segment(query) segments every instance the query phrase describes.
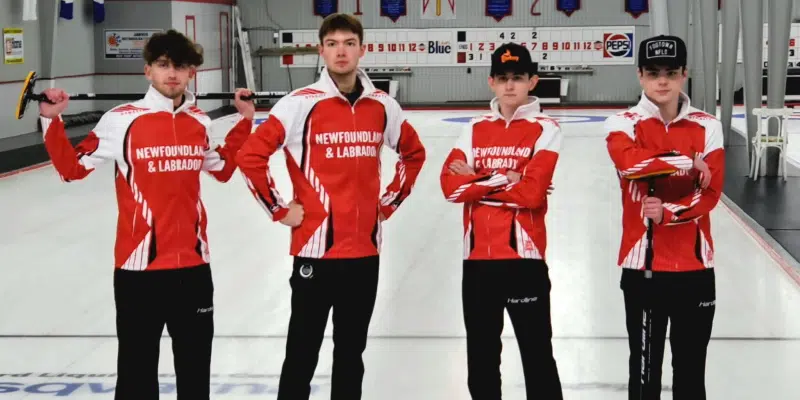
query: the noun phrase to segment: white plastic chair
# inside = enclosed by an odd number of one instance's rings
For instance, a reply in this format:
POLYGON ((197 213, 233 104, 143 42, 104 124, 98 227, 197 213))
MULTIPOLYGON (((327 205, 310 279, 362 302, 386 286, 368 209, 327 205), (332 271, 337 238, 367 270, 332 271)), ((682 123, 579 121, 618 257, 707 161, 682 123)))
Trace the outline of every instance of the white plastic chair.
POLYGON ((752 155, 750 169, 750 175, 752 179, 757 180, 759 175, 759 171, 763 154, 766 149, 771 147, 779 149, 779 161, 778 174, 783 176, 784 181, 787 178, 786 155, 788 144, 788 128, 787 126, 788 118, 793 114, 794 110, 786 107, 777 109, 763 107, 765 108, 754 108, 751 113, 758 118, 757 131, 751 142, 752 155), (771 118, 777 118, 778 130, 776 135, 770 135, 769 130, 769 122, 771 118))

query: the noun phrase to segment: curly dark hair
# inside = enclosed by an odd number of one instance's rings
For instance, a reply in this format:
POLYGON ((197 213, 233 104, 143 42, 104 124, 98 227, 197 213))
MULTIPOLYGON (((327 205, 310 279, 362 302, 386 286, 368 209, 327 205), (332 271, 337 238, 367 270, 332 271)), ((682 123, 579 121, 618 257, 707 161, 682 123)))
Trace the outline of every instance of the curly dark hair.
POLYGON ((196 67, 202 65, 204 61, 203 54, 203 47, 195 43, 185 35, 173 29, 164 32, 160 32, 153 35, 147 42, 143 51, 143 56, 147 64, 151 64, 161 57, 164 56, 177 66, 192 66, 196 67))

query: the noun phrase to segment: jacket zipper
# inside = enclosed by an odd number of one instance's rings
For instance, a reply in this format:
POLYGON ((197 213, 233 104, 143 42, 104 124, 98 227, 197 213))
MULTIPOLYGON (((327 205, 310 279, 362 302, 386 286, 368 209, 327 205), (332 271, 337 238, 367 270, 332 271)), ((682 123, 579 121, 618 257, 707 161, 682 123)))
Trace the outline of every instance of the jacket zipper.
MULTIPOLYGON (((176 123, 176 115, 174 111, 172 114, 172 120, 173 134, 174 140, 176 147, 178 144, 177 132, 176 123)), ((177 230, 177 237, 180 237, 180 224, 176 224, 177 230)), ((177 254, 178 261, 177 261, 180 266, 181 261, 180 260, 180 253, 177 254)))
MULTIPOLYGON (((361 96, 351 105, 349 101, 345 97, 345 102, 349 105, 351 109, 352 123, 352 128, 354 132, 356 129, 356 124, 355 107, 358 101, 360 100, 361 96)), ((360 208, 356 206, 356 233, 360 232, 359 231, 360 223, 360 208)), ((357 166, 356 167, 356 171, 359 171, 359 158, 355 156, 357 166)))
MULTIPOLYGON (((650 243, 651 247, 652 248, 648 249, 652 255, 651 258, 651 267, 655 262, 655 258, 656 258, 654 250, 655 238, 655 231, 654 229, 652 239, 650 243)), ((670 122, 663 121, 663 117, 662 120, 663 124, 664 122, 665 134, 669 134, 669 125, 676 121, 674 121, 674 120, 670 122)), ((653 220, 648 220, 648 225, 653 224, 653 220)))
MULTIPOLYGON (((505 126, 504 130, 506 133, 509 129, 510 125, 513 121, 514 120, 514 116, 512 116, 510 120, 506 120, 505 122, 505 126)), ((486 219, 487 220, 486 227, 487 236, 490 236, 490 215, 487 214, 486 219)), ((487 251, 487 255, 490 259, 491 257, 491 245, 489 245, 487 251)), ((515 219, 516 221, 516 217, 512 217, 515 219)), ((516 115, 516 111, 515 114, 513 115, 516 115)))

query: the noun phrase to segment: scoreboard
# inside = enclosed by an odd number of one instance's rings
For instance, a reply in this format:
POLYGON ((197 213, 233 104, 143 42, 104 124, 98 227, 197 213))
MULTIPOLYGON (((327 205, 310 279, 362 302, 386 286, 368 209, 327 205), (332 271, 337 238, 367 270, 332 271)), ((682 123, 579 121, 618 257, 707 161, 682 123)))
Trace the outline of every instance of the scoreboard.
MULTIPOLYGON (((787 43, 788 61, 788 67, 792 68, 796 67, 800 67, 800 23, 792 23, 790 29, 789 42, 787 43)), ((763 42, 762 53, 762 60, 766 66, 768 59, 768 26, 765 22, 763 26, 762 37, 763 42)), ((740 31, 739 40, 737 46, 737 63, 742 63, 743 61, 741 32, 740 31)), ((719 31, 719 43, 718 47, 719 57, 719 62, 722 62, 722 28, 720 24, 719 31)))
MULTIPOLYGON (((591 65, 635 65, 636 44, 633 26, 593 26, 589 27, 543 27, 491 28, 365 29, 366 52, 359 65, 366 67, 441 67, 464 66, 489 66, 492 54, 498 46, 508 42, 515 42, 529 49, 533 60, 541 66, 591 65)), ((319 43, 317 30, 282 30, 280 34, 280 46, 314 47, 319 43)), ((317 54, 296 54, 283 56, 280 66, 305 67, 317 67, 318 58, 317 54)))

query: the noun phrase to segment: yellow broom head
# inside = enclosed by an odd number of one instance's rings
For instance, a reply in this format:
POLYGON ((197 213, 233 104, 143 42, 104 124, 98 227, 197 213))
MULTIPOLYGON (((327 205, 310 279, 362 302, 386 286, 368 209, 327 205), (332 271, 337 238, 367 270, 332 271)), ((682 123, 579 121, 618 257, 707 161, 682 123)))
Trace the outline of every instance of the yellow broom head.
POLYGON ((16 117, 18 120, 22 118, 27 106, 31 99, 31 97, 35 83, 36 74, 34 71, 30 71, 25 79, 20 93, 18 102, 16 110, 16 117))

